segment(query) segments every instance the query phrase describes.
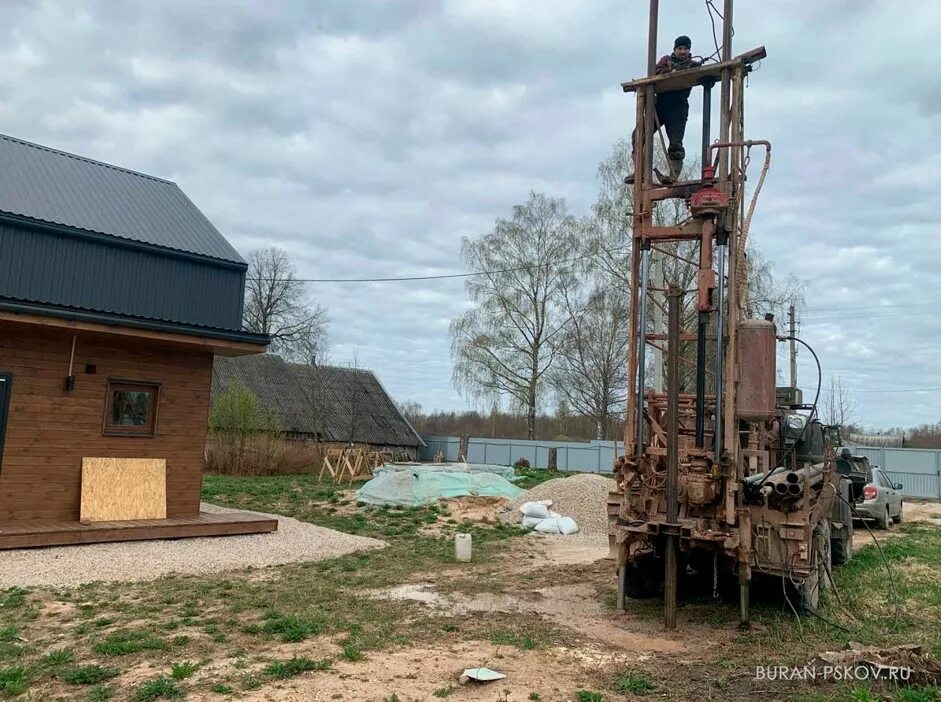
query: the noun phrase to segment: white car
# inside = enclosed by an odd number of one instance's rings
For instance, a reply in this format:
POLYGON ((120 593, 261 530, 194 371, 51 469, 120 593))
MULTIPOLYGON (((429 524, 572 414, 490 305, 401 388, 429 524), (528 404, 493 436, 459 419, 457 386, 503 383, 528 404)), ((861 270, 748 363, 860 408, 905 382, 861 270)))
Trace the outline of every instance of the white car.
POLYGON ((890 521, 901 523, 903 518, 903 508, 902 485, 891 481, 884 471, 875 466, 871 471, 871 476, 864 488, 863 495, 863 502, 855 507, 857 515, 863 518, 874 520, 879 529, 887 529, 890 521))

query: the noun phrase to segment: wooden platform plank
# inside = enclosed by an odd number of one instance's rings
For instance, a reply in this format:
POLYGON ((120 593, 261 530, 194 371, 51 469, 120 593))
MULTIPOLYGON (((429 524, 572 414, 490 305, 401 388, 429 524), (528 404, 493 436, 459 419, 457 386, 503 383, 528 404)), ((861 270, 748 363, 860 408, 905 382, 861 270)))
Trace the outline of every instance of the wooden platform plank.
POLYGON ((0 549, 24 548, 108 542, 254 534, 277 531, 277 520, 248 513, 211 513, 201 512, 194 517, 143 520, 98 522, 83 526, 79 521, 51 520, 0 521, 0 549))

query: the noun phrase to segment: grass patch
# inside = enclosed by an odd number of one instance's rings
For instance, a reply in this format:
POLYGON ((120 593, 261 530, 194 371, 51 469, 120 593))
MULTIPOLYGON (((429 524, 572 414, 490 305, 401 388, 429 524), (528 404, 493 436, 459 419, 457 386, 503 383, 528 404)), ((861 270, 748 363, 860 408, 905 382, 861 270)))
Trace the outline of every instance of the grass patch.
POLYGON ((490 632, 490 640, 493 644, 500 645, 511 645, 524 650, 532 650, 538 647, 538 640, 531 634, 522 634, 515 631, 504 629, 495 629, 490 632))
POLYGON ((113 632, 104 639, 93 644, 92 649, 95 653, 111 657, 131 654, 146 650, 165 650, 169 647, 166 641, 149 630, 145 629, 129 630, 125 629, 113 632))
POLYGON ((102 684, 99 684, 89 689, 89 693, 88 698, 89 702, 106 702, 111 699, 114 693, 113 688, 102 684))
POLYGON ((22 666, 14 666, 0 669, 0 691, 9 696, 14 696, 23 693, 28 688, 29 676, 27 669, 22 666))
POLYGON ((210 691, 219 694, 225 695, 229 695, 233 693, 234 689, 226 684, 220 683, 216 683, 210 686, 210 691))
POLYGON ((73 662, 75 655, 73 650, 68 648, 64 648, 51 651, 43 656, 40 663, 45 667, 51 667, 65 665, 73 662))
MULTIPOLYGON (((937 614, 941 605, 941 591, 937 584, 941 579, 941 534, 937 528, 918 524, 906 524, 901 527, 902 535, 881 542, 881 547, 892 573, 891 579, 878 550, 872 544, 857 549, 851 562, 833 570, 834 580, 846 607, 841 607, 832 591, 824 594, 822 608, 824 616, 848 629, 850 633, 840 632, 819 619, 808 619, 803 622, 804 638, 816 649, 823 643, 842 643, 848 639, 866 645, 890 646, 905 643, 921 644, 936 655, 941 654, 941 634, 937 614)), ((796 638, 793 625, 785 638, 792 641, 796 638)))
POLYGON ((286 661, 275 661, 265 667, 264 672, 269 676, 276 679, 285 679, 296 676, 304 672, 322 670, 326 670, 330 668, 332 662, 328 659, 324 659, 319 661, 314 661, 308 658, 296 656, 286 661))
POLYGON ((603 702, 604 698, 602 694, 598 692, 585 690, 578 690, 576 693, 576 698, 577 702, 603 702))
POLYGON ((294 616, 286 616, 276 613, 270 613, 267 617, 267 621, 259 628, 263 633, 276 634, 285 642, 299 642, 319 633, 322 627, 319 623, 310 621, 294 616))
POLYGON ((65 682, 78 685, 87 685, 99 683, 107 679, 117 676, 121 672, 114 668, 109 668, 98 665, 87 665, 67 668, 58 673, 58 677, 65 682))
POLYGON ((172 664, 170 676, 175 680, 182 680, 192 676, 195 673, 199 666, 192 662, 186 661, 184 662, 172 664))
POLYGON ((18 634, 18 630, 16 626, 12 625, 7 625, 0 628, 0 643, 10 643, 16 641, 18 634))
POLYGON ((264 678, 257 674, 253 673, 245 673, 240 678, 240 685, 243 691, 248 691, 255 690, 261 687, 264 682, 264 678))
POLYGON ((552 471, 545 469, 518 467, 514 468, 517 478, 513 483, 522 489, 527 490, 539 484, 552 479, 566 477, 579 474, 575 472, 559 471, 552 471))
POLYGON ((284 514, 312 523, 348 533, 384 539, 399 539, 417 536, 423 526, 433 523, 443 516, 443 510, 436 505, 398 509, 393 509, 386 506, 363 506, 353 509, 340 509, 345 492, 360 487, 362 482, 341 486, 329 481, 320 481, 308 474, 296 475, 254 477, 206 476, 203 483, 203 499, 227 506, 284 514))
POLYGON ((927 686, 925 687, 908 687, 899 689, 896 695, 897 702, 934 702, 941 699, 941 687, 933 686, 927 686))
POLYGON ((0 609, 13 609, 21 607, 25 603, 27 591, 19 587, 13 587, 0 592, 0 609))
POLYGON ((134 692, 131 698, 133 702, 151 702, 158 699, 181 699, 183 696, 183 692, 174 680, 162 676, 148 681, 137 688, 134 692))
POLYGON ((356 662, 362 660, 363 656, 362 651, 356 643, 350 639, 347 639, 341 642, 342 655, 347 661, 356 662))
POLYGON ((445 698, 451 695, 454 690, 454 686, 449 686, 436 689, 433 693, 434 696, 440 698, 445 698))
POLYGON ((614 684, 614 689, 619 692, 637 695, 643 695, 655 689, 654 685, 647 677, 642 674, 630 672, 617 677, 614 684))

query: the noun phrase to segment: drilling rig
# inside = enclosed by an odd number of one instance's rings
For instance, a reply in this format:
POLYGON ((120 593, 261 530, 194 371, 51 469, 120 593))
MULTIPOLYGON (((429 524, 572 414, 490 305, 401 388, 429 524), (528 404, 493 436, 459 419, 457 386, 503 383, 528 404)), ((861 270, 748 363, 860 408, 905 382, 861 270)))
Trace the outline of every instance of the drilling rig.
POLYGON ((744 128, 746 78, 766 53, 763 46, 732 56, 732 0, 724 0, 722 43, 717 60, 687 69, 656 76, 658 0, 650 0, 647 76, 621 84, 624 92, 636 94, 632 229, 631 328, 624 447, 613 468, 618 487, 609 500, 609 538, 618 566, 618 609, 625 609, 629 598, 664 594, 666 627, 676 626, 678 586, 695 575, 718 592, 720 582, 738 584, 740 624, 747 627, 753 575, 784 578, 807 610, 817 608, 817 594, 827 581, 830 565, 849 559, 852 540, 851 505, 862 489, 849 478, 852 466, 833 455, 838 437, 815 417, 816 403, 804 405, 797 388, 776 388, 776 342, 791 338, 779 335, 772 317, 748 318, 746 252, 748 231, 755 203, 770 162, 771 143, 746 138, 744 128), (687 181, 653 182, 657 94, 699 88, 703 92, 701 178, 687 181), (655 288, 650 279, 650 254, 676 255, 676 242, 698 242, 696 287, 692 290, 655 288), (667 383, 663 393, 647 387, 647 352, 665 354, 667 383), (686 203, 688 217, 676 226, 657 226, 656 207, 678 199, 686 203), (751 197, 746 195, 745 180, 751 152, 764 150, 764 164, 751 197), (649 329, 648 311, 656 307, 668 314, 668 331, 649 329), (695 370, 695 388, 680 388, 680 363, 695 370), (695 329, 681 328, 685 296, 694 307, 695 329), (712 88, 719 84, 718 132, 713 136, 712 88), (682 352, 695 344, 695 360, 682 352))

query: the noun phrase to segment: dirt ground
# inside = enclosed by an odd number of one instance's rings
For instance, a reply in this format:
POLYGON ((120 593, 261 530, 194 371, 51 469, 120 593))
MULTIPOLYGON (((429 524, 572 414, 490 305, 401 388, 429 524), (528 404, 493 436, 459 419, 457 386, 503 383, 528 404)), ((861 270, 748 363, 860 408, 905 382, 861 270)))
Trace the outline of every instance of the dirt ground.
MULTIPOLYGON (((529 586, 508 591, 463 592, 452 581, 461 574, 457 569, 426 575, 425 579, 375 591, 373 597, 418 603, 436 613, 453 617, 505 616, 508 621, 523 614, 547 619, 567 632, 560 644, 540 650, 524 650, 487 641, 395 650, 378 660, 337 668, 338 674, 319 682, 313 679, 297 680, 276 693, 245 699, 282 700, 359 699, 363 696, 386 700, 394 692, 401 699, 426 700, 433 689, 455 700, 481 700, 572 699, 571 690, 605 688, 602 678, 611 671, 658 668, 695 671, 696 676, 715 674, 715 652, 731 646, 740 634, 733 616, 726 623, 685 621, 677 631, 667 631, 644 615, 615 612, 611 601, 614 579, 606 538, 587 543, 559 537, 532 536, 524 557, 503 559, 494 577, 519 580, 520 573, 530 573, 529 586), (462 669, 485 665, 505 674, 507 679, 484 685, 456 683, 462 669)), ((906 502, 905 522, 941 522, 941 503, 906 502)), ((723 699, 747 699, 769 693, 749 678, 720 693, 723 699)), ((469 518, 480 518, 479 505, 455 505, 454 512, 469 518)), ((854 543, 859 547, 873 539, 865 528, 858 524, 854 543)), ((604 700, 637 699, 634 695, 613 693, 607 687, 604 700)), ((898 526, 885 531, 872 530, 879 540, 899 535, 898 526)))
MULTIPOLYGON (((718 628, 712 625, 688 623, 673 633, 664 631, 642 616, 614 612, 610 598, 615 580, 606 544, 575 544, 534 534, 497 563, 490 577, 514 584, 514 592, 492 591, 466 592, 459 588, 463 572, 459 567, 423 574, 420 581, 372 591, 374 598, 417 603, 439 616, 463 618, 486 617, 489 622, 503 622, 508 629, 523 630, 532 617, 544 618, 562 631, 559 642, 527 650, 526 644, 495 643, 491 640, 449 642, 445 632, 438 643, 394 648, 354 663, 338 660, 330 671, 294 678, 276 687, 245 693, 240 699, 252 701, 351 700, 426 700, 433 699, 513 701, 574 699, 573 690, 595 690, 602 687, 601 678, 613 671, 654 663, 660 656, 695 664, 704 650, 720 648, 737 635, 733 624, 718 628), (507 678, 490 683, 458 682, 465 668, 488 667, 504 674, 507 678)), ((308 649, 319 657, 339 650, 335 643, 321 638, 289 649, 292 655, 304 655, 308 649)), ((213 701, 218 695, 191 695, 188 699, 213 701)), ((604 700, 631 699, 606 691, 604 700)))
MULTIPOLYGON (((422 702, 445 699, 497 702, 621 702, 634 699, 695 700, 798 699, 837 702, 851 699, 900 700, 894 697, 849 697, 848 686, 769 682, 756 678, 756 663, 802 665, 818 652, 839 649, 849 638, 866 643, 925 643, 927 650, 941 652, 941 641, 920 631, 939 631, 935 602, 940 548, 909 528, 908 551, 896 555, 896 582, 910 620, 895 635, 890 606, 884 602, 881 571, 863 570, 865 558, 849 563, 841 594, 855 613, 838 630, 810 617, 796 622, 783 605, 767 602, 781 593, 754 591, 753 628, 739 631, 736 603, 702 596, 682 597, 677 630, 663 628, 661 600, 633 600, 628 612, 615 611, 616 577, 605 536, 586 533, 573 537, 513 532, 493 520, 494 500, 469 497, 446 505, 447 510, 374 510, 364 513, 364 523, 390 542, 388 547, 319 564, 279 566, 218 576, 192 576, 149 583, 93 585, 70 592, 9 592, 0 607, 14 603, 6 639, 0 638, 0 656, 32 652, 30 668, 17 674, 33 677, 35 699, 101 699, 67 685, 52 655, 61 648, 75 664, 95 661, 115 670, 102 687, 115 699, 159 699, 140 692, 181 662, 192 661, 196 668, 176 683, 187 700, 241 699, 252 702, 360 700, 379 702, 422 702), (450 543, 426 534, 458 529, 475 529, 475 560, 464 565, 444 556, 450 543), (127 653, 102 646, 120 633, 151 632, 154 646, 127 653), (492 683, 459 682, 463 670, 486 666, 507 676, 492 683), (293 662, 307 666, 280 676, 271 667, 293 662)), ((908 501, 904 521, 941 524, 941 504, 908 501)), ((340 496, 325 507, 340 526, 357 518, 340 496)), ((899 526, 875 534, 880 541, 900 536, 899 526)), ((859 547, 873 538, 859 526, 855 542, 859 547)), ((309 501, 302 492, 295 509, 302 512, 309 501)))

